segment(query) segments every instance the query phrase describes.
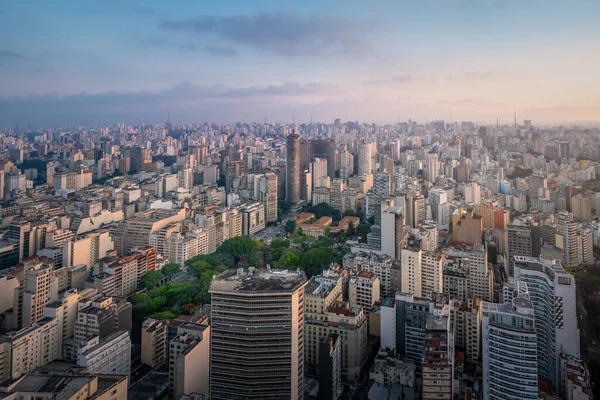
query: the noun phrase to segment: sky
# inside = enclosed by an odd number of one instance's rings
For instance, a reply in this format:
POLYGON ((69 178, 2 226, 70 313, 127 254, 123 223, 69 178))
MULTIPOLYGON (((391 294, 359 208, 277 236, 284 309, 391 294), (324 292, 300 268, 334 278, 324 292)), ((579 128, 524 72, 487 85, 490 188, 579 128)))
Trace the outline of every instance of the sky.
POLYGON ((53 125, 135 123, 163 123, 169 114, 173 123, 236 122, 293 122, 317 121, 330 123, 337 119, 389 124, 410 119, 423 123, 434 119, 512 124, 515 110, 519 121, 531 118, 536 125, 573 124, 600 124, 600 1, 510 0, 331 1, 321 0, 285 1, 135 0, 1 0, 0 5, 0 124, 53 125))

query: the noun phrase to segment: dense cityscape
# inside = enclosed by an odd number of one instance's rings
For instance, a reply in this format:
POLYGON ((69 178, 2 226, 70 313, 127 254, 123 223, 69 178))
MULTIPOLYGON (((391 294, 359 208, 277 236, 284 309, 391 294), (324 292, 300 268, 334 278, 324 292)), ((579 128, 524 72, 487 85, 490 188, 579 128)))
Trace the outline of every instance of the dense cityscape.
POLYGON ((600 315, 598 250, 600 238, 599 130, 574 127, 542 127, 529 120, 519 123, 479 126, 471 122, 402 122, 388 126, 353 122, 282 124, 123 125, 95 127, 9 128, 2 130, 0 172, 2 239, 0 247, 0 378, 3 398, 75 398, 73 393, 88 392, 89 398, 172 399, 590 399, 598 370, 600 315))
POLYGON ((366 1, 0 0, 0 400, 600 400, 600 0, 388 0, 366 1))

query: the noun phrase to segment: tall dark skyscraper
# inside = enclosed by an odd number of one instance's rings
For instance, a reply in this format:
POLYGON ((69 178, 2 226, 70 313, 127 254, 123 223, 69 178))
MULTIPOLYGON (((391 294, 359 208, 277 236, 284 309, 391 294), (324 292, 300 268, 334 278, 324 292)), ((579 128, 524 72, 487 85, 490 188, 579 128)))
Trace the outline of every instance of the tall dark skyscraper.
POLYGON ((327 174, 331 180, 335 179, 335 144, 333 139, 317 139, 312 141, 312 158, 323 158, 327 160, 327 174))
POLYGON ((295 130, 294 133, 290 134, 287 139, 287 146, 286 187, 286 201, 292 204, 298 203, 300 199, 300 138, 295 130))

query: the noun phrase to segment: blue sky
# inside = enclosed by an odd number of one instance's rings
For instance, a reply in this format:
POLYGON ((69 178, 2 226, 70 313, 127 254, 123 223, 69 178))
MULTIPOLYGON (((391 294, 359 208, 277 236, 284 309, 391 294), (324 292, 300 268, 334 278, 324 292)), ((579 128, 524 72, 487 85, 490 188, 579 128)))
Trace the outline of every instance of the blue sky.
POLYGON ((515 109, 520 117, 543 123, 595 123, 600 121, 600 1, 475 0, 375 1, 142 1, 49 1, 5 0, 0 3, 0 124, 102 124, 120 122, 164 122, 169 111, 175 122, 273 121, 290 122, 292 113, 301 121, 312 119, 329 122, 337 118, 383 123, 411 118, 420 121, 436 119, 474 120, 480 123, 511 120, 515 109))

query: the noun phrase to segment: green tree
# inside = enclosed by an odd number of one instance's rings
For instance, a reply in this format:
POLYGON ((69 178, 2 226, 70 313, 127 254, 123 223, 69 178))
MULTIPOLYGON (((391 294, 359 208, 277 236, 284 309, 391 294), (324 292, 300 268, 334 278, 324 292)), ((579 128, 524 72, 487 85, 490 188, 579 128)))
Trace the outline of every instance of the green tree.
POLYGON ((260 246, 258 241, 254 241, 251 237, 247 236, 237 236, 239 237, 232 238, 225 241, 223 243, 217 250, 217 252, 233 257, 236 263, 244 256, 249 255, 255 252, 260 246))
POLYGON ((155 319, 162 320, 167 320, 174 319, 176 316, 173 312, 169 311, 164 311, 160 312, 156 312, 152 314, 151 315, 150 317, 155 319))
POLYGON ((364 236, 371 232, 371 228, 369 224, 360 223, 356 229, 356 231, 359 235, 364 236))
POLYGON ((152 270, 154 271, 150 271, 143 275, 140 281, 139 286, 140 289, 146 289, 150 290, 155 288, 159 286, 163 278, 163 274, 159 271, 152 270))
POLYGON ((317 248, 312 248, 302 254, 300 258, 300 267, 304 270, 311 276, 317 275, 321 273, 324 269, 328 268, 333 260, 333 255, 330 249, 323 247, 317 248))
POLYGON ((292 250, 286 250, 281 256, 277 262, 277 267, 282 269, 293 268, 298 268, 300 264, 300 255, 296 251, 292 250))
POLYGON ((161 270, 162 274, 165 276, 172 276, 180 272, 180 265, 176 263, 167 263, 161 270))
POLYGON ((285 239, 273 239, 270 244, 270 247, 273 248, 289 248, 290 244, 289 240, 285 239))
POLYGON ((287 221, 284 228, 286 233, 292 233, 294 232, 296 227, 296 223, 295 221, 290 219, 290 220, 287 221))

